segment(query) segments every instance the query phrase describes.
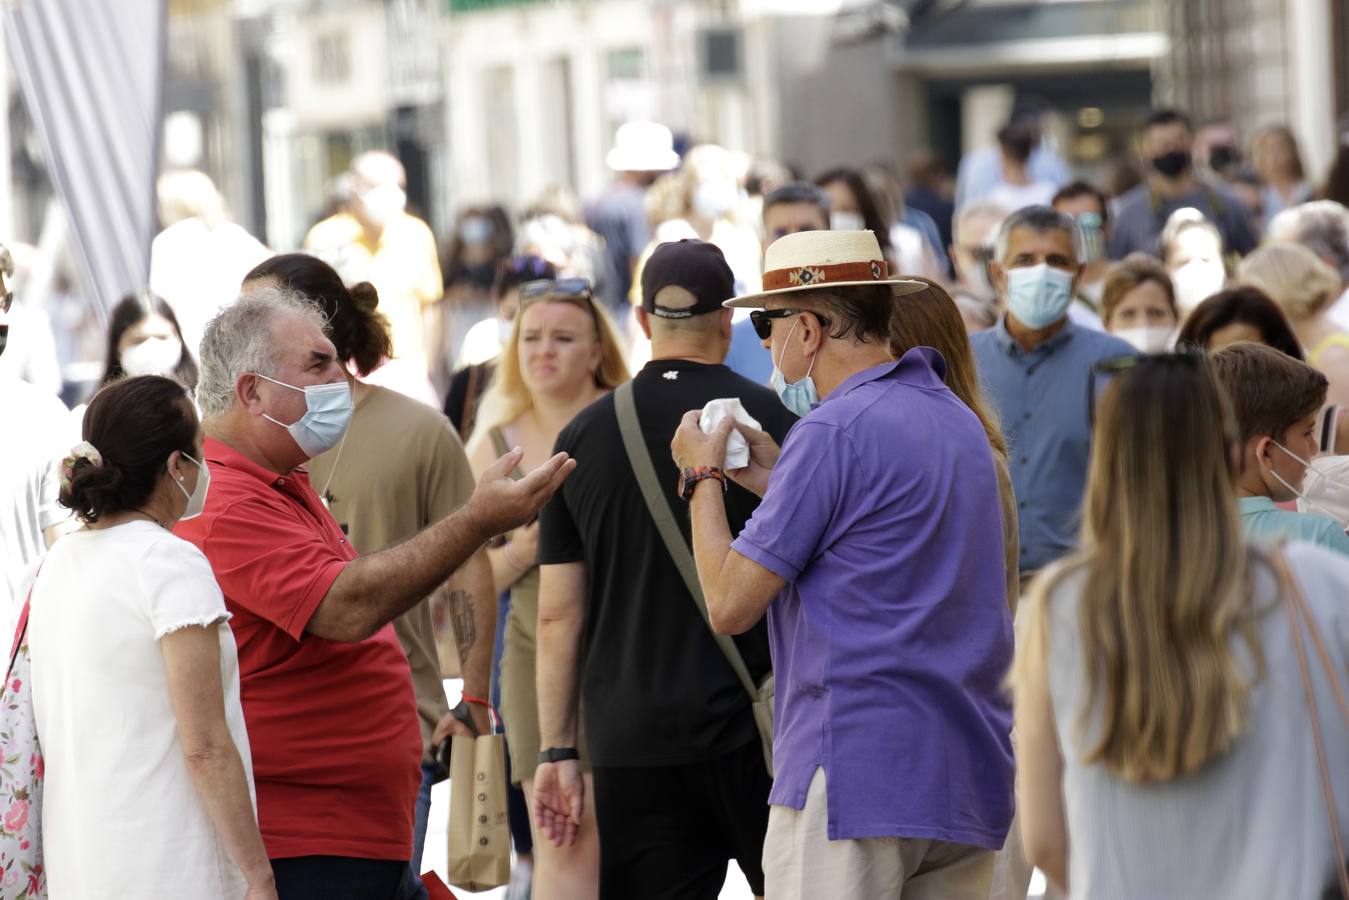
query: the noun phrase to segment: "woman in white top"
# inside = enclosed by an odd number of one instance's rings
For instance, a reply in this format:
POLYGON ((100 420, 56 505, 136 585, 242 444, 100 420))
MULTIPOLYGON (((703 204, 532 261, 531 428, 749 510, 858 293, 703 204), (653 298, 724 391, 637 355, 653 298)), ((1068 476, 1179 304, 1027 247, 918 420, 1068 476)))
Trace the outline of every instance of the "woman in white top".
MULTIPOLYGON (((1271 553, 1285 553, 1339 674, 1349 665, 1349 562, 1310 544, 1260 552, 1243 543, 1231 472, 1238 460, 1235 424, 1225 397, 1200 356, 1165 354, 1138 358, 1132 368, 1110 377, 1098 404, 1080 550, 1042 575, 1026 601, 1014 671, 1021 831, 1028 859, 1074 896, 1104 900, 1129 897, 1313 900, 1338 880, 1336 859, 1298 658, 1271 553)), ((1341 831, 1349 821, 1349 733, 1313 650, 1307 649, 1341 831)))
POLYGON ((275 900, 277 894, 256 819, 248 742, 240 702, 236 650, 224 601, 205 556, 169 531, 177 520, 200 513, 210 479, 201 455, 202 435, 194 408, 183 387, 166 377, 141 376, 114 383, 97 393, 84 416, 83 441, 63 464, 61 501, 86 524, 48 552, 33 586, 29 627, 34 711, 46 769, 41 831, 51 900, 100 897, 275 900))

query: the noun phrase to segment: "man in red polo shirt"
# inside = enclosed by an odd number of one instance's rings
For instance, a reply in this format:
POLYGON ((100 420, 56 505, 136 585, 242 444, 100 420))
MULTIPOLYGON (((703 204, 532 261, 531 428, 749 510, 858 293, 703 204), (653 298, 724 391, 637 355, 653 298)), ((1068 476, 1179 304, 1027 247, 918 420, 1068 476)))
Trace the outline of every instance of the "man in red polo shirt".
MULTIPOLYGON (((316 308, 284 288, 254 288, 210 323, 202 343, 198 399, 206 434, 205 455, 212 482, 204 512, 175 529, 205 553, 225 596, 239 653, 242 699, 253 753, 259 820, 282 900, 412 900, 426 895, 411 868, 413 812, 421 776, 422 741, 407 660, 390 622, 423 599, 491 537, 529 521, 576 464, 560 454, 518 482, 507 477, 522 455, 514 450, 487 472, 464 507, 396 547, 358 557, 310 484, 303 462, 339 443, 352 410, 349 385, 316 308)), ((480 632, 492 634, 491 623, 479 623, 480 632)))

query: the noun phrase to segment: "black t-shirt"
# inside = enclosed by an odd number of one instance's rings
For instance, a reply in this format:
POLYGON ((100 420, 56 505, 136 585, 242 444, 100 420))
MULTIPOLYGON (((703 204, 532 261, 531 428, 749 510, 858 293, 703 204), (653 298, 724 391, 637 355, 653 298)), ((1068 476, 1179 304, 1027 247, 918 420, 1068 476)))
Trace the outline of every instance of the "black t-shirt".
MULTIPOLYGON (((592 764, 599 766, 675 765, 713 759, 749 742, 756 734, 747 696, 700 615, 651 518, 622 442, 611 394, 586 407, 560 434, 555 447, 577 458, 579 466, 541 513, 540 565, 586 562, 589 580, 581 688, 592 764)), ((687 541, 690 532, 687 504, 675 495, 678 474, 669 446, 682 416, 714 399, 736 397, 780 444, 795 419, 773 392, 722 367, 675 359, 649 362, 634 378, 633 391, 639 421, 655 470, 687 541)), ((756 683, 771 669, 765 626, 762 622, 735 640, 756 683)), ((760 499, 733 484, 725 496, 732 535, 742 530, 760 499)))

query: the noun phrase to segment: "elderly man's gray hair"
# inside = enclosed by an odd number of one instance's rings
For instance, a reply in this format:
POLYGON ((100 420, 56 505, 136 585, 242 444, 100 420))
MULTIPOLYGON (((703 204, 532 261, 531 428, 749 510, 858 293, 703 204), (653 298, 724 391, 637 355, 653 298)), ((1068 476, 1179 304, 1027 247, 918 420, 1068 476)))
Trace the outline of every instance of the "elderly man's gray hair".
POLYGON ((1282 211, 1271 220, 1267 233, 1268 238, 1280 241, 1290 241, 1302 244, 1335 268, 1343 280, 1349 282, 1349 210, 1335 201, 1322 200, 1305 203, 1282 211))
POLYGON ((195 396, 203 419, 226 414, 233 406, 238 378, 246 372, 274 376, 284 349, 274 340, 273 321, 279 314, 290 313, 311 321, 320 331, 325 329, 326 321, 319 307, 299 293, 275 284, 264 283, 251 287, 209 322, 205 330, 200 349, 200 372, 195 396))
POLYGON ((998 232, 998 239, 994 259, 1004 263, 1008 257, 1008 244, 1012 238, 1012 232, 1018 228, 1028 228, 1040 235, 1052 231, 1061 231, 1068 236, 1068 246, 1072 247, 1072 258, 1077 259, 1078 251, 1072 239, 1077 231, 1077 227, 1069 216, 1050 206, 1024 206, 1007 217, 998 232))
POLYGON ((1011 233, 1018 228, 1025 228, 1037 233, 1059 231, 1068 235, 1076 259, 1076 248, 1072 243, 1075 233, 1075 224, 1072 217, 1046 206, 1028 206, 1013 212, 1003 223, 997 237, 995 250, 996 254, 995 258, 1000 262, 1005 262, 1011 233))

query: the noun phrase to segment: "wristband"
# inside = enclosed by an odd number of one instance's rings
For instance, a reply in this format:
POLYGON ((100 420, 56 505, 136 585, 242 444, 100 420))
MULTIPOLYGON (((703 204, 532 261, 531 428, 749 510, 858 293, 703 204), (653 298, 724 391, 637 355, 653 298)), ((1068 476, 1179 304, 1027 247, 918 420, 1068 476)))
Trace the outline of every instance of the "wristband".
POLYGON ((705 480, 714 479, 720 482, 724 493, 727 489, 728 485, 726 477, 722 468, 717 466, 695 466, 686 468, 681 471, 677 485, 677 494, 686 502, 691 500, 695 488, 698 483, 705 480))
POLYGON ((540 764, 551 763, 569 760, 579 760, 579 751, 574 747, 552 747, 544 750, 538 754, 538 761, 540 764))

